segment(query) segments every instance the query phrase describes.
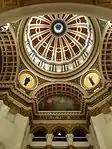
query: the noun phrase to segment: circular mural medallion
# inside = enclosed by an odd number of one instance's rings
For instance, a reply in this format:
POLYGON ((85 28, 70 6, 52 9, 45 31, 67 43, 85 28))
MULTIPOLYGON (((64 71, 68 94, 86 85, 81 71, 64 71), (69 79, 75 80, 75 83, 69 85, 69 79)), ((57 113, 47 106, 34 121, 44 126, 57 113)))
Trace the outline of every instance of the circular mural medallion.
POLYGON ((82 86, 87 89, 91 89, 95 87, 99 84, 100 80, 100 75, 98 71, 96 70, 88 70, 90 71, 86 72, 87 73, 83 75, 81 81, 82 86))
POLYGON ((37 79, 34 74, 27 70, 22 70, 24 71, 21 71, 18 77, 19 82, 21 85, 23 87, 28 90, 33 90, 37 85, 37 79))
POLYGON ((67 72, 65 73, 75 70, 80 67, 86 62, 90 55, 93 49, 94 43, 94 32, 92 24, 88 17, 71 14, 50 14, 48 15, 38 16, 32 17, 28 19, 24 30, 24 47, 27 54, 29 58, 33 63, 36 67, 49 73, 53 73, 57 74, 61 72, 61 74, 67 72))

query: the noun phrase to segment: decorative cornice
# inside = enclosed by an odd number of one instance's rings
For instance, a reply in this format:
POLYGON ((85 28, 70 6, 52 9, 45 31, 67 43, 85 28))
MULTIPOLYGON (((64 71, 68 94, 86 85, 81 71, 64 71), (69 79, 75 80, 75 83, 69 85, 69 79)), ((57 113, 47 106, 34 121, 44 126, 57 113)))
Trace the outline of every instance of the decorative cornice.
POLYGON ((100 89, 94 93, 90 96, 84 98, 86 103, 87 109, 86 117, 89 121, 90 117, 91 116, 95 116, 101 113, 108 113, 109 111, 110 106, 112 106, 112 83, 110 82, 105 82, 104 86, 100 89))
POLYGON ((14 99, 11 97, 10 97, 8 92, 3 92, 5 93, 0 93, 0 99, 3 100, 4 104, 11 108, 12 110, 13 108, 16 109, 17 112, 25 116, 29 116, 31 112, 31 108, 29 106, 28 108, 24 107, 23 107, 22 103, 20 106, 20 103, 16 102, 15 99, 14 99))
POLYGON ((62 124, 60 123, 54 124, 52 123, 48 125, 40 123, 41 124, 34 124, 32 128, 31 126, 31 133, 33 133, 39 129, 43 129, 46 130, 47 133, 51 133, 55 131, 55 130, 59 128, 63 128, 64 129, 66 133, 72 133, 75 129, 80 128, 87 132, 88 132, 88 128, 85 122, 85 124, 81 123, 83 124, 78 123, 74 124, 67 124, 69 123, 65 124, 67 123, 62 124))
POLYGON ((63 111, 63 115, 60 111, 60 114, 58 111, 57 114, 55 114, 51 112, 50 111, 49 115, 48 115, 47 111, 46 114, 38 114, 38 112, 35 116, 35 119, 38 119, 43 120, 41 119, 46 120, 58 120, 62 119, 63 120, 67 119, 80 120, 82 119, 83 121, 85 118, 85 116, 80 114, 78 116, 75 112, 75 116, 72 112, 72 115, 68 115, 71 114, 69 112, 65 112, 65 114, 63 111))
POLYGON ((93 95, 86 97, 85 96, 83 102, 83 106, 82 108, 84 109, 83 112, 79 111, 78 112, 74 111, 37 111, 36 108, 36 98, 30 96, 23 92, 14 85, 16 84, 0 84, 0 91, 1 89, 0 96, 0 100, 3 100, 4 103, 11 108, 16 108, 18 112, 19 113, 25 116, 29 116, 31 121, 34 120, 40 119, 41 120, 45 119, 46 120, 63 120, 68 119, 78 120, 82 119, 83 120, 87 118, 88 120, 91 115, 97 115, 103 112, 103 113, 108 112, 108 109, 111 105, 112 107, 112 83, 108 82, 106 82, 104 86, 93 94, 93 95), (106 107, 108 108, 105 108, 106 107))
POLYGON ((92 107, 103 100, 111 95, 110 87, 109 84, 106 83, 103 87, 99 89, 91 95, 87 97, 84 97, 84 99, 87 105, 92 107))
MULTIPOLYGON (((43 111, 36 111, 36 106, 35 99, 30 97, 20 90, 13 85, 12 85, 6 89, 5 87, 7 86, 4 86, 4 88, 1 88, 2 93, 1 91, 0 94, 0 99, 3 100, 3 101, 7 106, 11 108, 15 107, 17 109, 18 113, 19 113, 25 116, 30 116, 30 118, 31 120, 36 119, 85 119, 84 115, 85 114, 80 111, 76 112, 73 111, 69 112, 71 111, 67 112, 67 111, 62 112, 64 111, 57 112, 59 111, 55 112, 57 111, 52 112, 52 111, 47 112, 43 111)), ((83 109, 85 104, 83 102, 83 109)))

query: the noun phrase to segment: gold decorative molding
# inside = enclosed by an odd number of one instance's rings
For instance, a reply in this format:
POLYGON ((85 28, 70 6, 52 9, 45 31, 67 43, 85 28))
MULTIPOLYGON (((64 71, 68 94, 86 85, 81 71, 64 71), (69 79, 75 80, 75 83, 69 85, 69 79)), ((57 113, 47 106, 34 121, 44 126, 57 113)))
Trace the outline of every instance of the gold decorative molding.
POLYGON ((31 128, 31 133, 34 133, 36 130, 41 129, 42 129, 46 130, 47 133, 52 133, 57 129, 61 129, 65 130, 66 133, 72 133, 75 129, 80 128, 83 130, 85 131, 83 132, 88 132, 88 128, 85 122, 85 124, 78 124, 80 123, 72 124, 59 124, 61 123, 54 124, 50 124, 46 125, 46 124, 41 123, 39 124, 33 124, 33 126, 31 128))

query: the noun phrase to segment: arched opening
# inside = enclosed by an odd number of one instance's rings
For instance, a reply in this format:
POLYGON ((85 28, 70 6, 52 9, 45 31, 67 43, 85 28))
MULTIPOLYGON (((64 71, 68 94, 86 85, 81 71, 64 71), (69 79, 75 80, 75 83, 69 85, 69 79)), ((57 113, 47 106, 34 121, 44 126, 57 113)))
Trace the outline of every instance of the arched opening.
POLYGON ((83 92, 76 87, 69 84, 58 83, 56 84, 50 84, 44 87, 37 91, 36 95, 38 99, 38 101, 40 101, 38 105, 39 111, 80 111, 81 107, 81 103, 83 100, 83 92))
POLYGON ((46 130, 42 129, 37 129, 33 134, 34 136, 32 140, 33 141, 46 141, 46 130))
POLYGON ((73 132, 74 137, 73 140, 75 142, 86 142, 87 141, 86 134, 86 133, 83 129, 79 128, 77 130, 76 128, 73 132))
POLYGON ((53 132, 54 138, 53 136, 53 141, 66 141, 66 131, 65 130, 61 128, 59 128, 55 129, 55 131, 53 132))

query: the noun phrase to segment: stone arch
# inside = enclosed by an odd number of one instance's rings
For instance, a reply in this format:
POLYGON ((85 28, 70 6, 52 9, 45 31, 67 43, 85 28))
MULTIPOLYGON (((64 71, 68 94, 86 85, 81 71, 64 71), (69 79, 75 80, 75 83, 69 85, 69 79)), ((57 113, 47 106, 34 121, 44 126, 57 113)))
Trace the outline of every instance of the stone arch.
MULTIPOLYGON (((81 90, 76 86, 72 84, 68 83, 59 82, 55 83, 57 82, 53 83, 46 84, 46 85, 41 87, 36 93, 35 95, 37 98, 37 106, 38 108, 43 106, 40 106, 44 104, 45 105, 45 109, 49 107, 54 109, 54 108, 50 106, 53 106, 49 103, 51 105, 48 105, 48 100, 50 103, 51 99, 54 101, 55 101, 55 97, 60 97, 60 99, 62 99, 61 97, 63 96, 70 97, 70 101, 71 100, 75 102, 75 101, 77 102, 73 104, 77 104, 76 105, 81 108, 80 109, 82 112, 83 103, 84 105, 83 95, 84 95, 82 91, 83 90, 81 90)), ((40 110, 42 110, 41 108, 40 110)), ((76 110, 78 110, 77 108, 76 110)), ((68 101, 68 98, 67 99, 68 101)))
POLYGON ((57 130, 62 130, 66 132, 64 133, 67 133, 67 129, 65 127, 59 126, 57 126, 52 129, 52 133, 56 131, 57 130))
POLYGON ((14 38, 14 33, 11 32, 14 32, 10 24, 7 24, 3 26, 0 26, 0 60, 1 58, 0 65, 0 83, 1 81, 4 82, 13 82, 15 79, 17 74, 18 66, 18 55, 16 45, 15 36, 14 38))
POLYGON ((112 27, 110 23, 107 23, 107 25, 105 29, 104 35, 102 43, 102 51, 100 57, 101 63, 101 67, 103 75, 103 77, 106 79, 104 80, 111 81, 112 79, 112 38, 111 40, 112 36, 112 27))
POLYGON ((35 131, 41 130, 45 131, 47 133, 48 132, 47 128, 46 128, 43 126, 40 126, 33 128, 32 133, 37 132, 35 131))

